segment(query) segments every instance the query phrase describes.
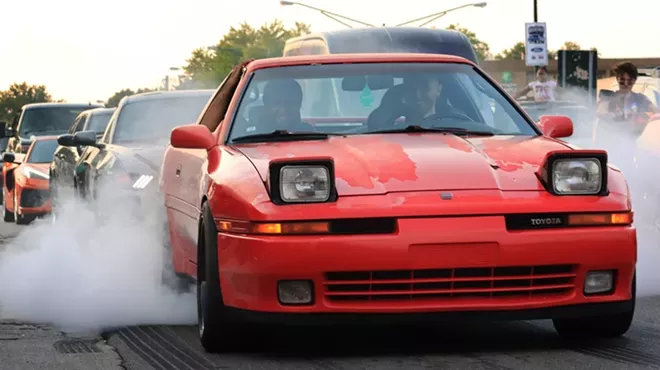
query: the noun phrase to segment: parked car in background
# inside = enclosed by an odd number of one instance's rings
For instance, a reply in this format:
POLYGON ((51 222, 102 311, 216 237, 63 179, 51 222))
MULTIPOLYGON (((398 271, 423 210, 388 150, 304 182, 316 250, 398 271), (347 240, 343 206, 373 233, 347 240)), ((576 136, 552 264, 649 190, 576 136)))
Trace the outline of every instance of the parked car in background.
MULTIPOLYGON (((56 188, 62 191, 73 190, 74 186, 74 170, 76 165, 86 146, 79 145, 71 146, 63 145, 59 145, 55 151, 54 156, 49 168, 51 191, 55 191, 56 188)), ((115 108, 97 108, 84 111, 75 119, 67 135, 74 135, 79 132, 88 132, 93 131, 98 139, 102 137, 104 132, 108 125, 113 113, 115 112, 115 108)), ((73 194, 69 191, 69 195, 73 194)))
POLYGON ((7 148, 7 152, 26 153, 33 137, 64 134, 68 131, 76 118, 82 111, 94 108, 102 107, 102 105, 96 104, 48 103, 35 103, 22 106, 20 115, 15 118, 9 130, 10 137, 7 148))
POLYGON ((159 174, 162 154, 167 146, 170 132, 174 127, 195 121, 213 94, 214 90, 184 90, 151 92, 133 95, 122 99, 111 118, 102 136, 98 139, 97 132, 90 130, 59 136, 58 141, 60 145, 74 148, 83 147, 82 152, 71 170, 66 169, 59 172, 52 188, 53 200, 53 215, 57 215, 58 206, 63 199, 60 195, 73 185, 73 192, 75 196, 95 206, 99 212, 107 211, 112 212, 118 209, 121 202, 129 202, 138 206, 142 198, 163 200, 158 195, 159 174), (104 181, 112 185, 107 188, 113 194, 105 193, 101 187, 104 181), (101 198, 106 199, 111 207, 105 208, 97 201, 101 198))
POLYGON ((24 157, 18 153, 5 152, 2 159, 8 163, 13 163, 18 166, 11 168, 7 166, 3 167, 3 176, 6 180, 3 189, 3 199, 4 221, 9 222, 14 221, 18 224, 28 224, 37 217, 49 214, 51 210, 51 200, 49 194, 49 180, 48 169, 53 157, 54 152, 57 146, 56 136, 42 136, 35 139, 28 148, 27 152, 24 157))

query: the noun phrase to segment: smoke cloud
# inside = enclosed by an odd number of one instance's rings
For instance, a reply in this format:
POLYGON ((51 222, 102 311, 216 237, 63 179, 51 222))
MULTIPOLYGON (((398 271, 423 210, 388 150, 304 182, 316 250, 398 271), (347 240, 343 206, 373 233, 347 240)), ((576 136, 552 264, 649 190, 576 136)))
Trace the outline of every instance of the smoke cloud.
MULTIPOLYGON (((609 162, 617 167, 624 173, 632 195, 632 200, 635 217, 634 225, 637 229, 638 244, 637 291, 638 296, 660 295, 660 272, 657 268, 660 256, 660 212, 658 208, 660 204, 660 177, 657 170, 657 164, 660 159, 660 152, 658 148, 654 150, 640 142, 636 136, 632 134, 630 129, 633 124, 622 122, 617 124, 605 125, 599 123, 597 128, 595 119, 594 120, 574 121, 576 132, 573 136, 565 139, 568 143, 587 149, 602 149, 608 152, 609 162)), ((583 90, 571 89, 568 98, 563 96, 561 100, 570 100, 588 107, 595 117, 595 99, 590 98, 583 90)))
POLYGON ((100 331, 128 325, 169 324, 185 325, 197 323, 195 298, 192 292, 180 294, 162 284, 164 224, 165 215, 160 204, 141 204, 138 208, 125 196, 109 185, 103 186, 105 197, 101 203, 104 214, 101 218, 87 205, 68 197, 59 208, 57 219, 54 223, 49 219, 37 220, 27 227, 0 255, 0 304, 4 315, 19 320, 51 324, 65 331, 100 331))

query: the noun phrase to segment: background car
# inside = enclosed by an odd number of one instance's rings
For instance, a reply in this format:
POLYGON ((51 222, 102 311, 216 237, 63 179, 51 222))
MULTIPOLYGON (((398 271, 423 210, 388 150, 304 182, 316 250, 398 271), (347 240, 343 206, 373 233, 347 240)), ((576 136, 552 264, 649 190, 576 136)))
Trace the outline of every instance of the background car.
MULTIPOLYGON (((98 140, 95 131, 85 131, 60 136, 58 140, 60 145, 74 147, 85 147, 72 172, 76 196, 87 201, 99 209, 103 206, 98 202, 105 194, 110 206, 104 210, 109 212, 118 208, 116 201, 132 203, 139 206, 142 196, 156 197, 158 188, 158 179, 162 154, 166 147, 171 129, 179 125, 194 122, 212 95, 214 90, 187 90, 177 91, 150 92, 123 98, 111 118, 102 137, 98 140), (103 191, 101 187, 104 183, 111 184, 108 188, 113 194, 103 191)), ((56 213, 58 202, 56 198, 55 207, 56 213)), ((56 188, 55 195, 61 191, 56 188)))
MULTIPOLYGON (((76 146, 59 145, 55 151, 54 157, 49 169, 51 192, 51 198, 57 198, 56 191, 64 192, 61 196, 71 196, 75 185, 74 180, 75 175, 74 172, 75 166, 86 147, 76 145, 76 146)), ((73 135, 79 132, 86 131, 91 131, 95 132, 97 138, 101 138, 110 120, 115 108, 97 108, 83 111, 74 121, 67 135, 73 135)))
POLYGON ((19 158, 17 153, 5 152, 2 157, 6 163, 13 163, 18 165, 8 171, 6 166, 2 169, 6 180, 3 188, 4 198, 4 218, 6 222, 14 221, 18 224, 27 224, 39 216, 43 216, 51 212, 51 202, 49 194, 49 181, 48 168, 52 160, 57 145, 56 136, 42 136, 35 139, 30 146, 24 158, 19 158))
POLYGON ((7 148, 8 152, 16 153, 14 152, 26 153, 33 137, 64 134, 69 130, 74 120, 82 111, 94 108, 102 107, 102 105, 96 104, 52 103, 34 103, 32 104, 27 104, 22 107, 20 115, 15 118, 9 130, 10 137, 7 148))

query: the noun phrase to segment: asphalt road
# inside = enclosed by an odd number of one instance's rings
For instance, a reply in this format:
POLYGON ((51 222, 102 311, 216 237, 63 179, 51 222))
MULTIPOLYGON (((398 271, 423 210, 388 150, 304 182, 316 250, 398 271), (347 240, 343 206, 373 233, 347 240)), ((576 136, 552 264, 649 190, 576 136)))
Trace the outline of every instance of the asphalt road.
MULTIPOLYGON (((59 369, 195 370, 206 369, 315 369, 332 370, 355 369, 515 369, 660 369, 660 296, 639 299, 634 326, 625 338, 594 343, 567 343, 559 341, 549 322, 480 324, 459 323, 436 327, 381 328, 375 331, 357 328, 310 329, 272 328, 260 338, 258 345, 241 353, 218 355, 205 354, 199 345, 195 326, 153 326, 125 328, 106 333, 83 333, 66 335, 48 326, 15 322, 6 317, 0 323, 0 368, 4 370, 59 369)), ((0 222, 0 243, 27 229, 0 222)))

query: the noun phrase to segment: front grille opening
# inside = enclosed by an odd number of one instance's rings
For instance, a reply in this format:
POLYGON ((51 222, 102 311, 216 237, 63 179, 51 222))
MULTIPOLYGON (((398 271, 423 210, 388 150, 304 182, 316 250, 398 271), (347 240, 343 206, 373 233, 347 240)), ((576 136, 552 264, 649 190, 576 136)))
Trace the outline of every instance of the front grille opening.
POLYGON ((397 226, 397 221, 393 218, 371 218, 367 219, 353 219, 331 220, 330 223, 330 229, 331 233, 342 234, 392 234, 396 232, 397 226))
POLYGON ((475 298, 473 297, 490 298, 513 297, 519 299, 538 297, 549 297, 571 293, 575 289, 576 265, 546 265, 542 266, 516 266, 472 268, 406 270, 335 272, 325 273, 325 298, 334 302, 370 301, 388 301, 475 298))

